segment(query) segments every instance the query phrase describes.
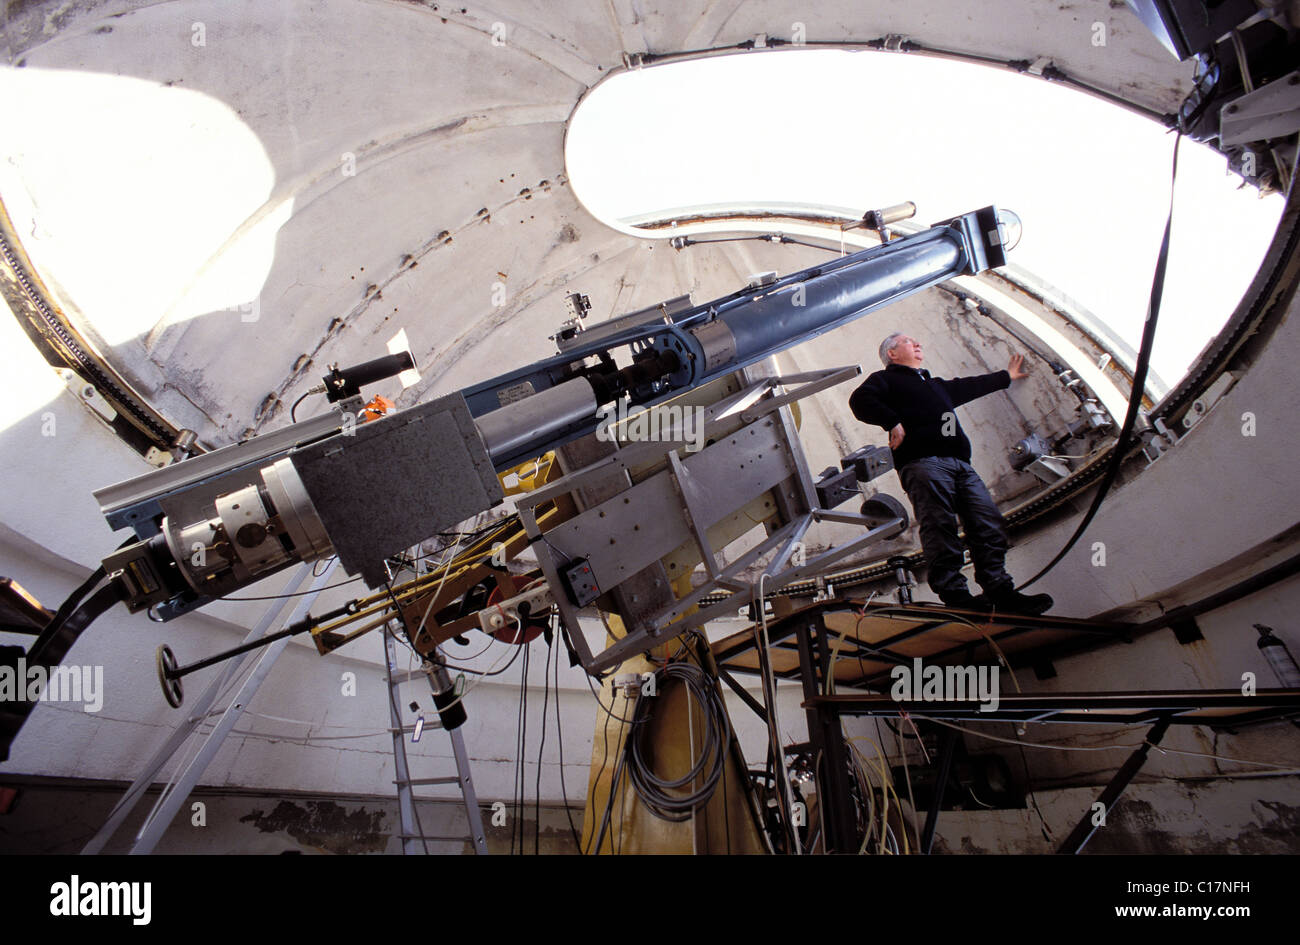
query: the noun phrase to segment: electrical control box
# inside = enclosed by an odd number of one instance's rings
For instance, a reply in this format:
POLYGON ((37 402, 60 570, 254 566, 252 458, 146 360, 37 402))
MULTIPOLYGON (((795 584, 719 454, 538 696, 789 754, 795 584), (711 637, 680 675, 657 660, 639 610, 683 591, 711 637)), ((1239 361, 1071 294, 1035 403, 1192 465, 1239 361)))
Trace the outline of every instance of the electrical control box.
POLYGON ((595 601, 601 594, 590 565, 589 558, 579 558, 560 568, 559 573, 569 598, 576 607, 584 607, 595 601))

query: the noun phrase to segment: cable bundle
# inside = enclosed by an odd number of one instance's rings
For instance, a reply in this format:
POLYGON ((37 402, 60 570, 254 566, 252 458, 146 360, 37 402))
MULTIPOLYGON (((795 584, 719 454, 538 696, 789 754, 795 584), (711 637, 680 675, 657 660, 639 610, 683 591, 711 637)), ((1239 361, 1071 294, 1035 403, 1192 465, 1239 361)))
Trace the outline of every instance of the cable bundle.
MULTIPOLYGON (((704 724, 704 741, 701 753, 692 768, 679 778, 667 779, 658 777, 647 760, 644 742, 648 736, 649 725, 635 726, 628 740, 625 760, 635 791, 644 805, 661 819, 678 822, 689 819, 693 810, 705 804, 712 796, 722 776, 731 735, 729 720, 722 697, 712 679, 698 666, 684 662, 671 662, 656 672, 656 684, 659 688, 669 678, 679 679, 686 685, 688 697, 693 698, 700 709, 704 724), (685 794, 678 793, 702 775, 705 781, 700 788, 685 794)), ((634 723, 647 722, 655 699, 644 697, 638 700, 633 718, 634 723)))

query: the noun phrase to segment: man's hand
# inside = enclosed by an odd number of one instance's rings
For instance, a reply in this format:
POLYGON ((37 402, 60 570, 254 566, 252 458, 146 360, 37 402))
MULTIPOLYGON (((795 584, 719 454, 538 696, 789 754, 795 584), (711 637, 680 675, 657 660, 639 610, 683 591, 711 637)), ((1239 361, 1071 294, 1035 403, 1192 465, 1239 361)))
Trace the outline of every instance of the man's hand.
POLYGON ((1009 364, 1007 369, 1011 380, 1014 381, 1027 377, 1028 373, 1023 370, 1024 356, 1019 354, 1013 354, 1010 359, 1009 364))
POLYGON ((903 441, 904 437, 904 429, 901 423, 895 426, 889 433, 889 445, 891 449, 897 449, 903 441))

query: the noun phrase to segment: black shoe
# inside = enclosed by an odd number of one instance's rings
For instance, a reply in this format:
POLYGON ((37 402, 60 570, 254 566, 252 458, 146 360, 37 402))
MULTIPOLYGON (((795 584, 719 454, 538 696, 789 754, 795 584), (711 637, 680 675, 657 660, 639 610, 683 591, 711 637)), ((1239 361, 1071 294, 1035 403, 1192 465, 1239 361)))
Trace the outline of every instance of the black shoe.
POLYGON ((945 592, 939 595, 945 607, 952 609, 969 610, 981 610, 980 601, 967 590, 945 592))
POLYGON ((984 609, 999 612, 1027 615, 1041 615, 1050 609, 1054 604, 1053 598, 1047 594, 1024 595, 1013 588, 1002 588, 980 596, 987 602, 984 609))

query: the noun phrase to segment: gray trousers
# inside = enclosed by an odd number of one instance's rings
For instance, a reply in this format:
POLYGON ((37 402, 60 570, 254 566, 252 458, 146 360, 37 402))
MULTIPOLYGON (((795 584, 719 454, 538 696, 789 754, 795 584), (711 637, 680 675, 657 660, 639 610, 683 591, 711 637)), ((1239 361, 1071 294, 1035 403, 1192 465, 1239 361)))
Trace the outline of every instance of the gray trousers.
POLYGON ((986 593, 1015 586, 1004 565, 1008 543, 1002 516, 979 475, 967 462, 951 457, 923 457, 908 463, 899 471, 900 480, 911 502, 918 522, 923 551, 928 567, 928 584, 938 596, 970 590, 960 570, 963 564, 963 548, 958 532, 958 522, 964 530, 974 566, 976 579, 986 593))

